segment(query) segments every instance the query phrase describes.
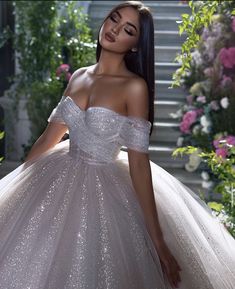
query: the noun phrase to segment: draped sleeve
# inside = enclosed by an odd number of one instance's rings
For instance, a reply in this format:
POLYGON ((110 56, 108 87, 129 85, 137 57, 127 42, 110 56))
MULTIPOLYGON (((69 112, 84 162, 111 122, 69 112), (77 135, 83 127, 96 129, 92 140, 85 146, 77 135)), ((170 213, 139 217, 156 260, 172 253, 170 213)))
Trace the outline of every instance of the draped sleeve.
POLYGON ((124 122, 121 128, 120 135, 121 140, 121 144, 131 149, 142 152, 148 152, 149 144, 149 135, 151 127, 151 122, 139 117, 129 116, 128 116, 124 122))
POLYGON ((50 122, 55 122, 63 124, 65 124, 62 114, 61 110, 62 104, 62 103, 66 97, 66 96, 63 95, 60 100, 56 107, 54 108, 49 117, 47 121, 50 122))

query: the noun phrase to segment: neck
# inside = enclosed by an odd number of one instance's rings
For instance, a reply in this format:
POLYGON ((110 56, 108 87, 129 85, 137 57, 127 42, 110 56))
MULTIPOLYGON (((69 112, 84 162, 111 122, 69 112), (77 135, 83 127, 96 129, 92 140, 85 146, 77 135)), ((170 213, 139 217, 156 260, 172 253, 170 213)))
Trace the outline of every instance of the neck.
POLYGON ((127 72, 127 70, 124 59, 123 60, 124 54, 119 54, 115 53, 102 49, 101 48, 101 52, 99 60, 94 69, 94 73, 97 75, 122 75, 127 72))

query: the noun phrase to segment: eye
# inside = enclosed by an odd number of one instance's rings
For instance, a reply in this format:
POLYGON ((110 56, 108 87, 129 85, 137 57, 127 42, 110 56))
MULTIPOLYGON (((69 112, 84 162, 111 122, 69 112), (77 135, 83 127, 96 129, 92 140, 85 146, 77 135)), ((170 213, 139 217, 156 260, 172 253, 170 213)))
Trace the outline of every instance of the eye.
POLYGON ((132 36, 133 36, 133 33, 132 33, 127 30, 125 30, 126 33, 132 36))
POLYGON ((113 16, 111 14, 110 18, 113 22, 117 22, 113 16))

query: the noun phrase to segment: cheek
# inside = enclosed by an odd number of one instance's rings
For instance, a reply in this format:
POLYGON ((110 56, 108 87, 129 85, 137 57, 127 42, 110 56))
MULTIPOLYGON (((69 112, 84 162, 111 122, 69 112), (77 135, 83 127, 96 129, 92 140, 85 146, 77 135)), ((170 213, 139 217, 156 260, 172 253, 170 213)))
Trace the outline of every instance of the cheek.
POLYGON ((121 34, 120 36, 120 40, 124 47, 129 48, 127 49, 131 49, 134 45, 135 46, 137 42, 137 39, 129 36, 125 33, 127 32, 123 32, 122 36, 121 34))

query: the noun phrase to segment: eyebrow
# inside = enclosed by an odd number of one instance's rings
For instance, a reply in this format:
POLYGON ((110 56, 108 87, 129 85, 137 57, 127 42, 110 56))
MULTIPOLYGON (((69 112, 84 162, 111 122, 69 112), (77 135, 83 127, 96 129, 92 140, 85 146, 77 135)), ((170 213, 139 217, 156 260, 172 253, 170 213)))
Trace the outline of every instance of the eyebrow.
MULTIPOLYGON (((134 28, 135 28, 136 32, 137 30, 137 29, 135 25, 129 22, 126 23, 128 24, 134 28)), ((113 11, 117 13, 120 18, 122 18, 122 17, 118 10, 115 10, 117 11, 113 11)))

